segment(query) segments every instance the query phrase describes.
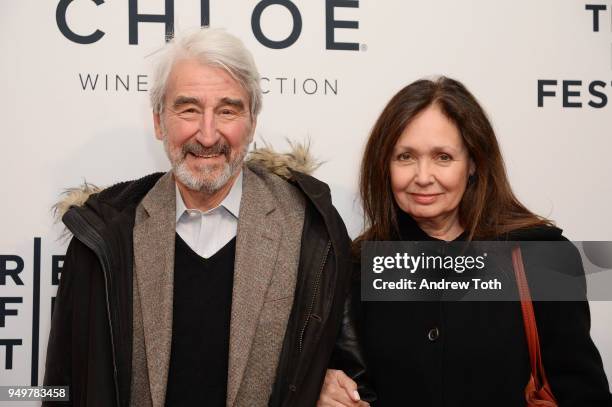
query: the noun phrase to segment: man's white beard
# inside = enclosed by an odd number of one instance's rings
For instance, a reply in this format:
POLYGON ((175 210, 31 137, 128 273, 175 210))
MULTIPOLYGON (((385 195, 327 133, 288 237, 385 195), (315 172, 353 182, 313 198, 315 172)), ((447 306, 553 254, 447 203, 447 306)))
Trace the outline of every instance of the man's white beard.
MULTIPOLYGON (((192 171, 186 161, 186 154, 181 148, 173 149, 169 146, 168 137, 164 133, 163 142, 166 153, 171 163, 173 172, 176 178, 184 185, 191 190, 208 194, 213 194, 222 188, 240 169, 242 165, 248 149, 248 144, 245 144, 241 151, 237 151, 233 158, 230 150, 229 155, 229 161, 221 164, 203 165, 199 167, 200 171, 196 173, 192 171)), ((222 149, 223 145, 216 147, 222 149)))

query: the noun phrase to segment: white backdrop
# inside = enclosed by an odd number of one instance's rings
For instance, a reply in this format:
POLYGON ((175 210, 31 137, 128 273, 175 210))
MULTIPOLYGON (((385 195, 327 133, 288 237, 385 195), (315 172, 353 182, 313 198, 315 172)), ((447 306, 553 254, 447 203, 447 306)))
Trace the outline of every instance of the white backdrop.
MULTIPOLYGON (((314 175, 330 184, 335 203, 354 237, 362 227, 356 192, 359 160, 370 129, 387 100, 403 86, 421 77, 442 74, 461 80, 477 96, 490 115, 502 147, 512 184, 519 198, 535 212, 553 218, 571 240, 612 240, 612 218, 608 212, 612 204, 612 114, 612 3, 608 0, 517 0, 512 2, 483 0, 440 0, 433 2, 398 0, 354 0, 351 7, 341 7, 338 1, 288 0, 274 2, 295 5, 302 22, 296 42, 283 49, 268 48, 255 37, 251 23, 254 9, 264 7, 259 20, 264 37, 274 41, 286 40, 296 27, 288 7, 254 0, 126 0, 122 1, 64 0, 0 0, 0 113, 2 130, 0 157, 3 197, 0 204, 0 321, 0 385, 42 383, 51 301, 57 287, 51 282, 55 263, 59 268, 66 244, 58 239, 62 227, 54 225, 50 210, 63 188, 77 185, 86 180, 102 186, 169 168, 161 145, 154 138, 147 91, 151 54, 164 43, 164 23, 130 21, 130 3, 141 14, 164 14, 164 2, 173 3, 176 30, 199 26, 202 4, 213 27, 224 27, 241 38, 252 51, 264 80, 264 105, 256 132, 256 141, 266 140, 281 150, 286 149, 285 136, 295 140, 311 139, 313 153, 325 163, 314 175), (338 50, 325 44, 332 22, 326 20, 326 8, 334 7, 334 19, 356 21, 359 28, 335 28, 335 42, 354 43, 357 50, 338 50), (96 42, 81 45, 68 38, 67 29, 82 37, 99 30, 104 33, 96 42), (538 80, 558 81, 541 89, 556 95, 543 97, 543 106, 538 106, 538 80), (24 267, 16 279, 1 272, 19 267, 24 267), (130 44, 130 26, 138 31, 138 44, 130 44), (40 238, 40 256, 35 249, 35 238, 40 238), (117 74, 126 86, 115 82, 117 74)), ((592 335, 602 355, 608 376, 612 378, 612 302, 592 302, 592 335)))

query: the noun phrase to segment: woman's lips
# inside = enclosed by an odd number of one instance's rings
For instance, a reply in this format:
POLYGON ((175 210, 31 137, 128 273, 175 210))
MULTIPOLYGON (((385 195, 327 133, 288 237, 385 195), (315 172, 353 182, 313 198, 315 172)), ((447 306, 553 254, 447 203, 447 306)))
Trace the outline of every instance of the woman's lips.
POLYGON ((437 199, 441 194, 419 194, 411 193, 411 195, 413 199, 416 203, 423 204, 430 204, 436 201, 437 199))

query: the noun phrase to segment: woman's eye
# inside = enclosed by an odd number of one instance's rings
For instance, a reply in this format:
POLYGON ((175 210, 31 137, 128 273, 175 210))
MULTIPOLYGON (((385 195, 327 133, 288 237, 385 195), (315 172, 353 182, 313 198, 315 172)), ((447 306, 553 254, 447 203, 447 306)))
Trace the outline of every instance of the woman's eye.
POLYGON ((412 157, 409 153, 405 152, 404 153, 400 153, 397 157, 397 160, 402 161, 406 161, 411 159, 412 157))
POLYGON ((446 154, 440 154, 438 157, 439 160, 442 161, 451 161, 452 159, 452 157, 450 155, 446 154))

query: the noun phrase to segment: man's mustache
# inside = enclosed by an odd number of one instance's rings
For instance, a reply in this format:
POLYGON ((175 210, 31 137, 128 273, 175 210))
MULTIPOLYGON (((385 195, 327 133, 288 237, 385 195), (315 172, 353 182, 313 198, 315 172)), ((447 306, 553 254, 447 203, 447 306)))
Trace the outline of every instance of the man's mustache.
POLYGON ((186 143, 182 146, 181 151, 184 158, 188 153, 201 156, 222 154, 228 158, 230 154, 230 147, 225 143, 219 142, 214 145, 210 147, 205 147, 197 141, 186 143))

